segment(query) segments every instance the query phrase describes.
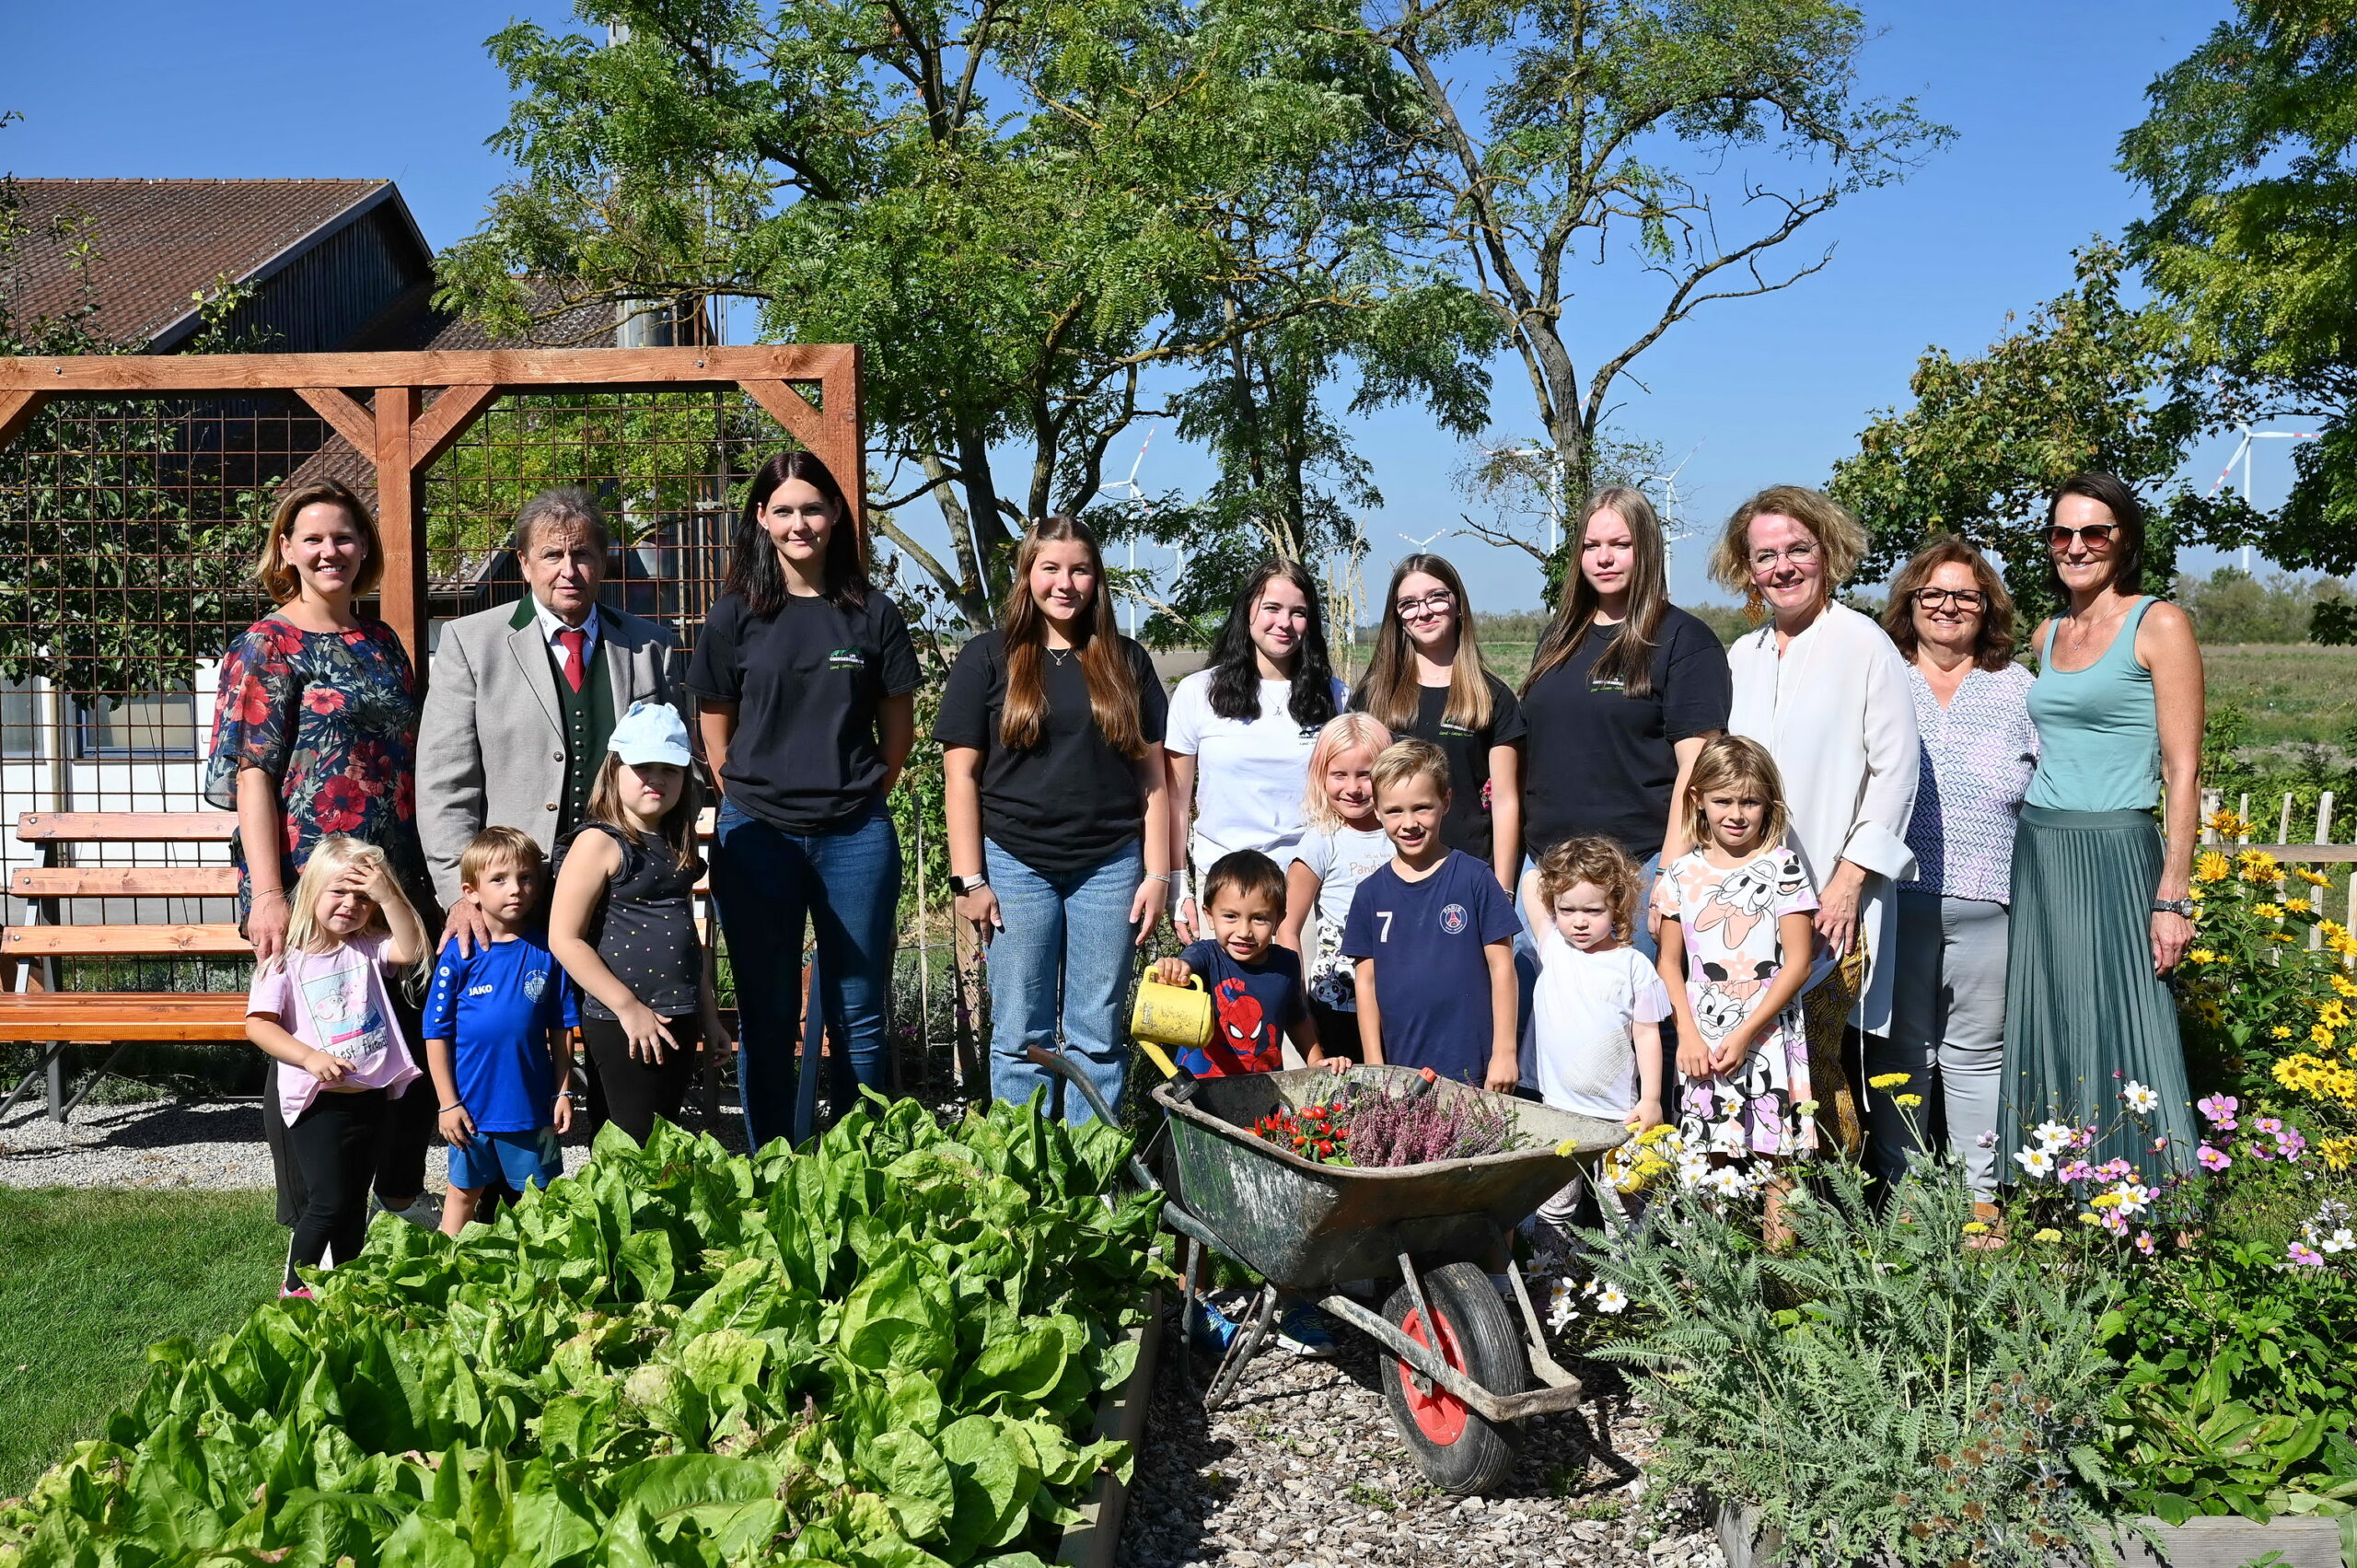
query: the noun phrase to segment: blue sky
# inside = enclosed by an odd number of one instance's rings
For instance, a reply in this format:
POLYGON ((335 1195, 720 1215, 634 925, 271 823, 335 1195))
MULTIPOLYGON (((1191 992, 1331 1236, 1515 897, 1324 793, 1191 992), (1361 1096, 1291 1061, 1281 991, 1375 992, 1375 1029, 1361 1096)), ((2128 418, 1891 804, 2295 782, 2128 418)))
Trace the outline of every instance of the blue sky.
MULTIPOLYGON (((2139 196, 2112 168, 2117 137, 2142 116, 2143 88, 2227 13, 2219 0, 1866 1, 1880 35, 1865 57, 1868 90, 1919 98, 1926 113, 1956 128, 1958 139, 1905 185, 1857 197, 1807 231, 1838 248, 1830 268, 1785 293, 1716 306, 1669 334, 1639 363, 1645 391, 1625 384, 1620 425, 1689 459, 1680 481, 1704 527, 1762 483, 1820 481, 1876 409, 1902 402, 1915 357, 1930 343, 1969 354, 2071 281, 2071 250, 2138 216, 2139 196)), ((94 52, 90 11, 0 0, 10 45, 0 58, 0 106, 24 117, 0 134, 0 168, 29 176, 392 177, 432 244, 446 245, 471 230, 505 163, 482 144, 505 119, 508 90, 481 45, 510 13, 570 26, 565 7, 496 8, 442 0, 184 4, 118 0, 103 8, 108 50, 94 52)), ((1371 591, 1413 538, 1452 527, 1468 504, 1452 479, 1469 453, 1411 410, 1368 418, 1361 433, 1387 507, 1368 519, 1371 591)), ((1457 537, 1434 543, 1460 563, 1483 609, 1529 608, 1538 595, 1527 558, 1457 537)), ((1589 357, 1628 334, 1635 297, 1620 258, 1585 286, 1597 325, 1575 334, 1589 357)), ((1164 430, 1141 476, 1152 489, 1194 485, 1208 470, 1164 430)), ((1533 431, 1519 362, 1500 362, 1493 410, 1499 439, 1533 431)), ((2287 442, 2264 443, 2253 497, 2263 506, 2279 501, 2290 470, 2287 442)), ((1723 598, 1701 579, 1699 542, 1677 552, 1672 587, 1687 600, 1723 598)), ((2189 467, 2206 487, 2233 447, 2224 437, 2197 450, 2189 467)))

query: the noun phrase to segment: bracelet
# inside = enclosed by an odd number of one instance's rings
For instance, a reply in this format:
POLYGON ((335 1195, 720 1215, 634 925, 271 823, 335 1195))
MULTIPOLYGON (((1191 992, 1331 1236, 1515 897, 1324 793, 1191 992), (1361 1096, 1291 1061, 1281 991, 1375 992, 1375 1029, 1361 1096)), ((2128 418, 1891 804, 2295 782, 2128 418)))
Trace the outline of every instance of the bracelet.
POLYGON ((440 1107, 438 1113, 446 1114, 453 1110, 464 1110, 463 1101, 446 1106, 440 1107))
POLYGON ((1176 874, 1170 872, 1157 873, 1148 872, 1144 874, 1145 879, 1157 880, 1167 885, 1173 882, 1176 874))
POLYGON ((260 889, 250 889, 250 900, 257 900, 263 898, 274 896, 284 899, 286 895, 284 887, 260 889))

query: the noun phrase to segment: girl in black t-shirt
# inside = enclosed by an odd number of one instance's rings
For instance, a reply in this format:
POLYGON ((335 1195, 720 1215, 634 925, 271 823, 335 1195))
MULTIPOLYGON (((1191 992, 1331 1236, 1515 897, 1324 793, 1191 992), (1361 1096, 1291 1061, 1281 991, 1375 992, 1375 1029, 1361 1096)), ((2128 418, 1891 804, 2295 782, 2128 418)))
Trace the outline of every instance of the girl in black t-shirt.
POLYGON ((1512 689, 1485 668, 1479 649, 1471 607, 1457 572, 1443 556, 1420 552, 1405 557, 1395 569, 1367 674, 1351 696, 1350 708, 1367 713, 1398 738, 1424 739, 1439 747, 1449 762, 1449 812, 1442 826, 1442 842, 1493 866, 1502 889, 1512 893, 1522 851, 1521 740, 1525 725, 1512 689))
POLYGON ((813 453, 789 450, 765 462, 749 484, 723 592, 699 633, 686 688, 699 698, 699 726, 707 762, 722 785, 711 882, 729 951, 740 1011, 740 1086, 749 1135, 755 1148, 795 1130, 795 1054, 800 1036, 801 964, 806 925, 816 924, 816 987, 839 1051, 826 1058, 834 1106, 847 1108, 859 1086, 889 1091, 886 1018, 901 868, 899 844, 884 803, 914 742, 913 698, 920 675, 907 627, 894 603, 866 581, 861 545, 837 480, 813 453))
MULTIPOLYGON (((1065 517, 1035 523, 1022 540, 997 630, 969 641, 953 666, 934 733, 945 749, 945 800, 956 911, 990 944, 993 1098, 1021 1103, 1043 1089, 1053 1105, 1056 1080, 1027 1059, 1028 1048, 1065 1046, 1110 1106, 1120 1101, 1124 1058, 1119 1029, 1134 954, 1162 912, 1171 879, 1163 754, 1165 694, 1144 649, 1117 632, 1097 541, 1086 525, 1065 517)), ((1089 1120, 1086 1104, 1066 1103, 1067 1121, 1089 1120)))

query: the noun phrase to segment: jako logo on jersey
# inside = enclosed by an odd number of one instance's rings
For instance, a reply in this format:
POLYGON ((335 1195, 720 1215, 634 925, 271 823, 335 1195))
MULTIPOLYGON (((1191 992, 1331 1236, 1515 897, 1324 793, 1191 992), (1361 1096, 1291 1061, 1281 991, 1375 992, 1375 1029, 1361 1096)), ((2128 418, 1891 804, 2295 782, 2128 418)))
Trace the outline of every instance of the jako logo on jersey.
POLYGON ((1441 911, 1439 920, 1441 929, 1446 934, 1454 935, 1461 933, 1467 928, 1469 918, 1467 908, 1459 903, 1449 903, 1441 911))
POLYGON ((476 987, 470 988, 465 994, 470 997, 476 997, 493 994, 495 991, 496 987, 489 982, 476 987))

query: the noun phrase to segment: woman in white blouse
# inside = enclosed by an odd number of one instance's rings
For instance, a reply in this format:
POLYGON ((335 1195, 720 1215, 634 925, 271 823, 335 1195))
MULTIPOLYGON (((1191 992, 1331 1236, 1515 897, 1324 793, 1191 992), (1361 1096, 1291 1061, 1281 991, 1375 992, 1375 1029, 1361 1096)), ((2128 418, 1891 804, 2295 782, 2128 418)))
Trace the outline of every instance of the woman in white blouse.
POLYGON ((1876 622, 1834 600, 1834 591, 1864 557, 1868 542, 1862 526, 1830 497, 1804 486, 1772 486, 1737 507, 1712 554, 1712 575, 1770 621, 1728 649, 1734 700, 1728 729, 1765 744, 1779 766, 1791 815, 1788 840, 1817 889, 1821 954, 1840 961, 1806 997, 1813 1080, 1817 1086, 1819 1123, 1852 1154, 1861 1146, 1860 1097, 1865 1093, 1857 1057, 1844 1047, 1847 1029, 1879 1037, 1890 1032, 1897 881, 1914 874, 1916 861, 1904 838, 1917 784, 1918 736, 1904 662, 1876 622))
POLYGON ((1905 1155, 1937 1132, 1965 1165, 1981 1223, 1996 1221, 1996 1151, 2005 1030, 2012 864, 2020 815, 2040 749, 2026 702, 2034 677, 2014 660, 2014 611, 2002 579, 1979 550, 1950 535, 1919 551, 1893 579, 1884 625, 1904 659, 1921 739, 1921 777, 1907 838, 1919 869, 1899 886, 1893 1026, 1884 1052, 1867 1058, 1868 1076, 1904 1071, 1926 1105, 1910 1118, 1880 1095, 1869 1096, 1870 1160, 1877 1175, 1893 1182, 1905 1171, 1905 1155))

